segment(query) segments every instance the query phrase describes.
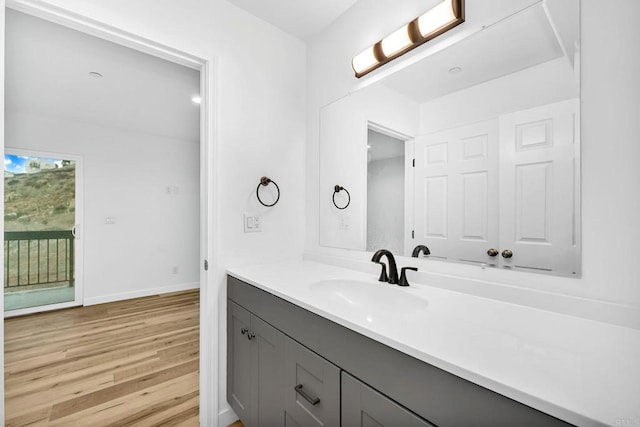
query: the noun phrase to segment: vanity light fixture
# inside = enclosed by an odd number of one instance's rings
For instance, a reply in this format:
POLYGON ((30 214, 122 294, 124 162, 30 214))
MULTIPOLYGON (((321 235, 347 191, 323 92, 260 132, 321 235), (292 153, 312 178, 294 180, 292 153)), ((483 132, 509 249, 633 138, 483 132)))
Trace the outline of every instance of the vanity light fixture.
POLYGON ((464 0, 445 0, 433 8, 354 57, 351 63, 357 78, 361 77, 407 52, 464 22, 464 0))

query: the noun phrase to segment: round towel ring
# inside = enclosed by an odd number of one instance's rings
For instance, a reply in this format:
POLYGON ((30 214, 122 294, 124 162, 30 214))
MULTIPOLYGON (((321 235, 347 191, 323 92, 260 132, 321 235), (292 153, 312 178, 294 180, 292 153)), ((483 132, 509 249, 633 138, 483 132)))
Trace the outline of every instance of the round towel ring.
POLYGON ((261 178, 256 190, 256 195, 258 199, 258 200, 263 206, 267 207, 271 207, 275 205, 279 201, 280 195, 280 191, 278 186, 276 182, 265 176, 261 177, 261 178), (261 186, 267 186, 271 183, 272 183, 274 184, 277 190, 277 197, 275 201, 271 204, 265 204, 261 199, 259 194, 259 190, 261 186))
POLYGON ((341 186, 335 184, 334 188, 334 192, 332 197, 333 203, 336 208, 341 210, 345 209, 349 206, 350 202, 350 194, 347 189, 341 186), (348 200, 346 205, 342 207, 339 207, 336 203, 335 199, 335 195, 341 191, 344 190, 348 196, 348 200))

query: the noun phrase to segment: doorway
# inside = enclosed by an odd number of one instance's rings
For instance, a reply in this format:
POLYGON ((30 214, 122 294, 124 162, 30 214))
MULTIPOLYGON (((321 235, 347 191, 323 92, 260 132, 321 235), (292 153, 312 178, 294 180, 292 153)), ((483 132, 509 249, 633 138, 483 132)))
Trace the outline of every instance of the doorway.
POLYGON ((410 137, 375 123, 369 122, 367 128, 367 182, 366 251, 373 251, 385 247, 394 253, 403 254, 409 256, 411 252, 413 221, 412 212, 413 171, 413 141, 410 137))
POLYGON ((5 316, 22 315, 42 311, 82 305, 82 246, 80 240, 80 225, 82 221, 82 162, 80 157, 65 154, 29 152, 6 147, 4 158, 5 169, 4 176, 4 304, 5 316))
MULTIPOLYGON (((119 147, 109 146, 97 156, 115 173, 100 180, 108 189, 113 187, 113 178, 121 179, 129 186, 117 196, 126 195, 132 201, 121 214, 112 215, 111 211, 103 211, 104 216, 98 218, 99 226, 112 231, 105 233, 111 236, 118 234, 117 230, 125 225, 130 213, 145 211, 148 221, 140 224, 143 228, 162 216, 157 214, 167 209, 154 210, 145 205, 140 194, 151 194, 166 205, 175 206, 184 206, 183 200, 188 197, 197 204, 190 217, 179 216, 156 231, 156 236, 175 231, 182 223, 201 227, 195 238, 186 238, 174 247, 183 250, 187 241, 189 251, 181 251, 196 273, 192 284, 202 287, 201 300, 207 301, 206 283, 209 273, 202 269, 202 260, 208 258, 212 234, 208 225, 211 221, 209 213, 212 206, 208 194, 208 173, 212 173, 213 159, 213 134, 209 112, 212 102, 214 72, 208 61, 105 26, 62 13, 41 9, 30 2, 26 10, 31 15, 43 16, 66 27, 82 28, 104 40, 116 40, 119 46, 134 46, 136 50, 181 66, 195 70, 198 74, 196 93, 189 93, 188 108, 195 108, 200 121, 195 130, 197 137, 188 150, 180 149, 165 153, 165 158, 171 162, 171 167, 163 170, 163 179, 155 179, 146 172, 159 165, 156 160, 138 152, 132 152, 130 143, 119 147), (194 181, 200 186, 189 190, 180 182, 170 179, 172 170, 184 170, 177 162, 185 151, 195 153, 195 162, 189 169, 195 176, 194 181), (125 169, 119 168, 116 161, 123 157, 134 158, 138 160, 135 168, 125 169), (133 179, 128 178, 121 172, 132 170, 140 173, 133 179), (152 192, 142 185, 151 182, 156 186, 152 192), (198 91, 201 98, 198 103, 192 98, 198 91)), ((212 413, 217 414, 217 399, 206 399, 217 386, 216 381, 209 380, 209 376, 216 377, 217 369, 200 370, 202 378, 200 388, 203 400, 207 402, 214 400, 212 413)), ((185 273, 186 266, 166 262, 162 269, 145 269, 131 261, 132 271, 143 271, 150 275, 160 273, 179 276, 185 273)), ((217 338, 215 319, 204 324, 213 324, 213 334, 204 332, 202 348, 207 351, 202 358, 209 358, 217 338)), ((80 124, 75 135, 84 138, 87 143, 98 145, 94 140, 95 132, 86 126, 86 122, 75 122, 80 124)), ((85 71, 85 78, 94 83, 108 81, 108 74, 104 73, 105 79, 95 73, 85 71)), ((153 121, 154 125, 161 129, 175 116, 168 115, 153 121)), ((145 99, 150 106, 158 105, 156 96, 167 92, 167 87, 162 87, 154 96, 145 99)), ((87 171, 93 171, 96 161, 82 152, 87 171)), ((131 117, 125 107, 131 107, 132 102, 127 102, 118 110, 120 118, 127 119, 131 117)), ((55 127, 57 122, 49 121, 39 128, 48 138, 45 132, 55 127)), ((111 296, 107 295, 107 300, 94 299, 88 303, 87 289, 85 289, 85 304, 107 302, 111 296)), ((90 211, 96 206, 87 200, 87 218, 96 219, 90 211)), ((132 239, 121 247, 126 249, 145 239, 132 239)), ((85 227, 83 235, 94 240, 96 235, 85 227)), ((70 143, 69 138, 60 138, 55 142, 61 146, 70 143)), ((200 317, 213 318, 210 306, 205 304, 208 309, 200 317)), ((106 271, 113 270, 108 260, 100 260, 106 271)), ((168 247, 158 243, 153 249, 163 251, 168 247)), ((121 255, 122 250, 109 251, 108 255, 121 255)), ((22 114, 21 119, 26 122, 31 118, 22 114)), ((146 296, 142 293, 130 293, 131 296, 146 296)), ((10 143, 12 134, 7 134, 6 141, 10 143)), ((56 147, 52 148, 66 153, 66 149, 56 147)), ((150 252, 146 261, 155 259, 150 252)), ((56 107, 62 108, 64 103, 56 103, 56 107)), ((87 194, 94 194, 86 185, 87 194)), ((205 412, 202 417, 206 419, 209 415, 205 412)), ((59 61, 64 65, 72 62, 59 61)), ((209 258, 214 267, 217 263, 209 258)), ((57 99, 68 99, 66 95, 57 99)), ((85 113, 91 113, 90 109, 85 109, 85 113)), ((120 281, 113 281, 116 287, 120 281)), ((110 143, 114 139, 104 139, 110 143)), ((121 233, 129 237, 131 233, 121 233)), ((140 129, 127 129, 136 132, 140 129)), ((108 89, 102 93, 111 93, 108 89)), ((157 151, 153 146, 148 148, 157 151)))

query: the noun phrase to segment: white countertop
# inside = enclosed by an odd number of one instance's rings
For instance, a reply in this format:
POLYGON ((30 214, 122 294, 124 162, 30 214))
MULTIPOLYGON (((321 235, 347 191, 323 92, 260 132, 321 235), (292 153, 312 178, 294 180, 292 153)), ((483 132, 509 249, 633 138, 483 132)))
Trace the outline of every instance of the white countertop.
POLYGON ((259 265, 229 269, 229 274, 281 298, 414 357, 525 404, 579 426, 640 426, 640 331, 632 329, 446 290, 413 282, 409 271, 411 286, 404 288, 377 281, 377 275, 308 261, 259 265), (334 291, 344 284, 330 281, 335 279, 360 281, 358 292, 371 285, 371 292, 363 292, 361 302, 353 298, 353 292, 341 300, 334 291), (396 310, 385 309, 387 304, 396 310), (327 284, 326 293, 321 290, 327 284))

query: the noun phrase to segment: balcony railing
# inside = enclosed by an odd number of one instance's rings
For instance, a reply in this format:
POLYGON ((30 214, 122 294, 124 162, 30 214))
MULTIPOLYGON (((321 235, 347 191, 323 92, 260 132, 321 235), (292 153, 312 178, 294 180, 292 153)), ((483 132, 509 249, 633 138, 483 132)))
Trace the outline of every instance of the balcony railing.
POLYGON ((4 291, 34 289, 52 286, 61 286, 65 285, 74 286, 74 237, 71 231, 26 231, 24 232, 4 232, 4 291))

